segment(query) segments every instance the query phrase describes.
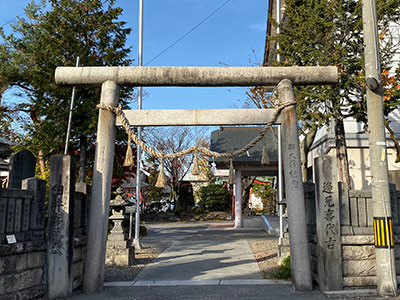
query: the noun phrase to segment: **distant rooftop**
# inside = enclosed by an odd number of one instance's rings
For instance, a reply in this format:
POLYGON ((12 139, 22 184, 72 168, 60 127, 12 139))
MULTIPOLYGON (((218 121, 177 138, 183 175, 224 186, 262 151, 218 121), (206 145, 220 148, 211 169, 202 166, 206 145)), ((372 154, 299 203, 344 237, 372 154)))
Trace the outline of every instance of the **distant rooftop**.
MULTIPOLYGON (((262 127, 222 127, 222 128, 211 133, 211 140, 210 147, 211 151, 220 152, 227 152, 229 153, 241 149, 254 139, 261 131, 262 127)), ((256 144, 256 146, 251 149, 246 153, 233 159, 234 164, 245 163, 255 163, 260 164, 262 156, 263 146, 265 145, 266 147, 268 158, 271 163, 276 163, 278 160, 278 142, 276 133, 278 129, 274 128, 272 130, 268 130, 266 134, 262 140, 256 144)), ((215 162, 228 163, 228 159, 215 158, 215 162)))

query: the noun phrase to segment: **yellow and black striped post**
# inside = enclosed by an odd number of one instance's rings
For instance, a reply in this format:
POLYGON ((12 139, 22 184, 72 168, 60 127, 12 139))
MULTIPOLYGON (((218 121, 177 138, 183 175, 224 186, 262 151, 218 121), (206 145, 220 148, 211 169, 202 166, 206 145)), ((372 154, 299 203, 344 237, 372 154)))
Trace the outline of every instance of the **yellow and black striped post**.
POLYGON ((386 218, 382 217, 374 217, 374 225, 375 247, 378 248, 393 248, 394 244, 393 239, 392 218, 390 217, 386 218))

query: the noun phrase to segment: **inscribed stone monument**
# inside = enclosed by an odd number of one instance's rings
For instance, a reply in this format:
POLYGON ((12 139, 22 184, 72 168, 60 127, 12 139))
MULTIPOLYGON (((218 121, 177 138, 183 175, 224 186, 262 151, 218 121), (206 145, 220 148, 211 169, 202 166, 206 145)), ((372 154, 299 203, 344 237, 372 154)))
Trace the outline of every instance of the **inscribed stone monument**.
POLYGON ((341 236, 339 203, 338 182, 338 178, 336 165, 336 158, 331 156, 324 155, 315 159, 316 201, 317 253, 318 263, 319 286, 321 291, 331 291, 343 289, 342 274, 341 236))
POLYGON ((49 220, 48 239, 48 294, 49 298, 65 298, 71 296, 72 290, 73 240, 73 221, 75 185, 75 179, 74 160, 70 156, 62 155, 52 156, 50 162, 49 220))
POLYGON ((26 150, 22 150, 17 152, 10 157, 9 172, 9 181, 8 188, 16 188, 21 189, 22 180, 28 178, 36 176, 35 175, 36 159, 30 151, 26 150))

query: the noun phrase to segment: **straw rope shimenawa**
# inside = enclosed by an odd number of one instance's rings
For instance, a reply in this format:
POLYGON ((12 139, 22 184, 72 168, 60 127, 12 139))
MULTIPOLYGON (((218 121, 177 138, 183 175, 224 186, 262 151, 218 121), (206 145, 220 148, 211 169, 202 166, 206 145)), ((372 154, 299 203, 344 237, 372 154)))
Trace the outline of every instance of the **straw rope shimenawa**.
MULTIPOLYGON (((104 104, 98 104, 97 108, 110 111, 117 115, 121 119, 121 123, 129 137, 134 143, 140 146, 142 150, 150 154, 150 155, 161 159, 160 173, 156 185, 158 187, 164 187, 166 183, 163 167, 163 160, 165 159, 178 158, 194 152, 195 156, 199 151, 209 157, 223 158, 230 159, 230 163, 231 167, 233 158, 241 155, 252 148, 261 140, 262 140, 266 133, 271 127, 276 120, 283 109, 296 104, 295 100, 294 102, 287 102, 283 104, 278 104, 275 108, 274 114, 270 121, 263 127, 257 137, 256 137, 244 147, 231 153, 219 153, 197 145, 181 151, 173 153, 166 153, 157 151, 149 146, 137 137, 134 132, 130 127, 130 124, 123 111, 121 105, 114 107, 104 104)), ((130 148, 130 140, 128 143, 128 148, 130 148)), ((124 165, 130 165, 126 161, 124 165)), ((232 171, 232 166, 230 169, 230 174, 232 171)), ((233 178, 233 173, 229 175, 233 178)), ((196 157, 193 161, 197 161, 196 157)))

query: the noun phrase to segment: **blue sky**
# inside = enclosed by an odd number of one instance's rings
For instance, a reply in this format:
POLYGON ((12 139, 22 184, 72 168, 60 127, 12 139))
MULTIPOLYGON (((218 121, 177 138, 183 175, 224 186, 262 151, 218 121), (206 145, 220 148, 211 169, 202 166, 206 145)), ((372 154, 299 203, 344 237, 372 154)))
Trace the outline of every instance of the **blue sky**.
MULTIPOLYGON (((262 62, 265 39, 268 0, 230 0, 225 6, 173 47, 156 59, 147 64, 152 59, 190 30, 227 0, 144 0, 144 45, 143 56, 144 64, 150 66, 248 66, 262 62)), ((163 88, 144 88, 146 95, 143 101, 143 109, 190 109, 235 108, 241 107, 244 99, 246 88, 197 88, 165 87, 163 88)), ((128 43, 132 47, 132 56, 137 64, 138 14, 139 0, 117 0, 116 4, 123 8, 123 15, 121 19, 127 22, 127 26, 133 28, 128 43)), ((14 1, 0 1, 0 26, 23 13, 28 0, 18 0, 14 1)), ((5 25, 4 30, 9 31, 9 25, 5 25)))

